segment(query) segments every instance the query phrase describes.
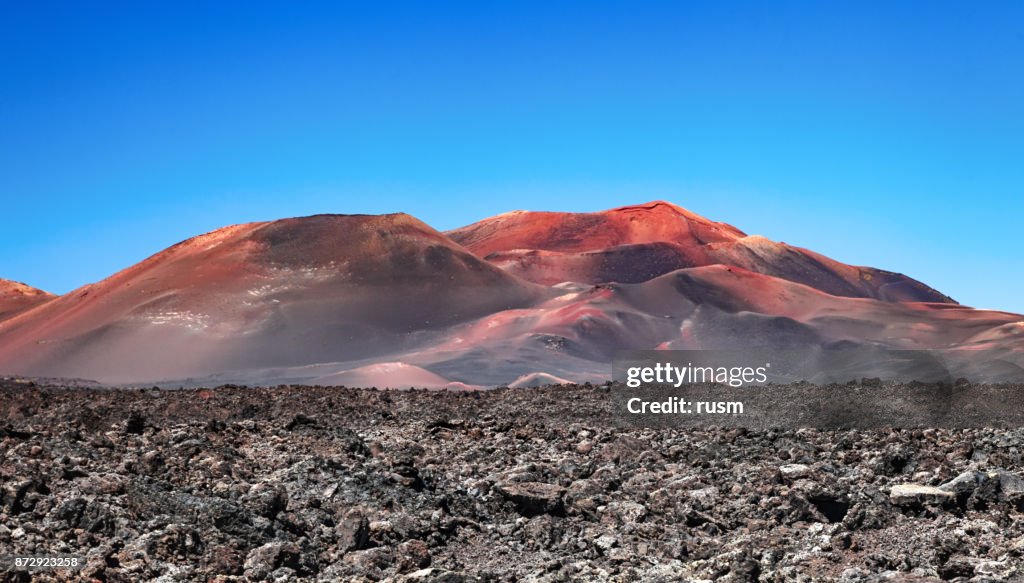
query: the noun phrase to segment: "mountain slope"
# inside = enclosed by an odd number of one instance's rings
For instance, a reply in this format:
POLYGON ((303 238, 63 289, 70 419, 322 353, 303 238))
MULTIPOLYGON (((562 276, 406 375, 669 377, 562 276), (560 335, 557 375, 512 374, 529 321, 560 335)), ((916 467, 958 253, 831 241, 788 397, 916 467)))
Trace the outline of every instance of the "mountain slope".
POLYGON ((746 234, 730 225, 711 221, 670 203, 657 201, 592 213, 513 212, 497 216, 448 232, 448 236, 479 256, 520 277, 547 285, 568 281, 587 283, 622 282, 637 283, 679 269, 718 264, 733 266, 807 285, 834 295, 872 298, 888 301, 918 301, 955 303, 952 299, 921 283, 903 275, 867 267, 850 266, 805 249, 746 234))
POLYGON ((0 321, 0 373, 88 378, 108 383, 217 384, 358 384, 471 388, 511 383, 525 386, 556 378, 576 382, 609 378, 612 360, 623 351, 665 349, 786 348, 811 352, 838 346, 882 350, 931 350, 948 359, 955 372, 979 381, 1024 378, 1024 315, 962 307, 920 283, 897 274, 846 265, 812 252, 750 235, 663 202, 596 213, 510 213, 443 235, 409 215, 327 215, 230 226, 184 241, 108 278, 0 321))
POLYGON ((52 300, 56 296, 47 292, 28 286, 22 283, 4 279, 0 279, 0 321, 6 320, 20 313, 52 300))
POLYGON ((834 296, 801 284, 733 267, 715 265, 678 270, 642 283, 579 286, 534 307, 505 311, 451 329, 446 342, 403 358, 454 379, 474 378, 478 384, 513 382, 514 374, 540 371, 574 380, 594 374, 594 364, 608 365, 621 351, 675 349, 681 350, 774 348, 814 352, 824 347, 862 348, 872 350, 931 350, 948 357, 956 373, 991 382, 1024 376, 1024 315, 970 308, 952 304, 901 302, 834 296))
POLYGON ((378 356, 424 343, 445 327, 508 308, 526 306, 547 295, 546 290, 505 273, 470 254, 433 229, 406 214, 378 216, 326 215, 228 227, 184 241, 99 283, 83 287, 40 308, 0 324, 0 369, 17 373, 86 377, 112 382, 145 381, 191 376, 259 366, 291 366, 378 356))

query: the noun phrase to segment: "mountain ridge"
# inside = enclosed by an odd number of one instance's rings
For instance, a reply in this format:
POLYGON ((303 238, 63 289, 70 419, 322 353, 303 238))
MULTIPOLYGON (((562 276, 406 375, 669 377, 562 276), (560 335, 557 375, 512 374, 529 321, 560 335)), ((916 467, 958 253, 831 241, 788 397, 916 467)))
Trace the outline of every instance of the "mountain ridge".
POLYGON ((525 279, 548 285, 568 280, 593 284, 611 281, 641 281, 678 269, 717 264, 730 265, 810 285, 832 294, 853 297, 870 297, 887 301, 925 301, 956 303, 952 298, 918 281, 899 273, 868 267, 848 265, 807 249, 773 241, 758 235, 750 235, 727 223, 712 221, 676 205, 663 201, 652 202, 587 213, 520 211, 486 219, 446 232, 448 236, 474 253, 525 279), (638 273, 627 274, 616 255, 645 246, 654 246, 660 259, 657 266, 640 266, 638 273))
POLYGON ((0 278, 0 322, 11 318, 57 297, 53 294, 30 286, 21 282, 0 278))
POLYGON ((549 377, 575 382, 607 380, 609 363, 621 351, 769 346, 814 350, 836 345, 941 351, 964 373, 997 380, 1024 369, 1024 315, 963 307, 918 281, 879 269, 846 265, 809 250, 778 243, 705 218, 670 203, 659 201, 590 213, 513 211, 444 234, 408 214, 366 215, 324 214, 227 226, 181 241, 115 274, 0 321, 0 373, 34 376, 92 378, 108 384, 283 383, 362 383, 386 388, 396 383, 468 388, 506 384, 527 385, 549 377), (992 372, 973 363, 998 362, 992 372))
POLYGON ((211 374, 227 368, 260 364, 286 366, 306 363, 306 358, 323 359, 380 352, 403 347, 438 328, 503 309, 524 305, 550 294, 543 288, 516 278, 466 252, 435 230, 407 214, 385 215, 321 215, 225 227, 182 241, 97 283, 86 285, 40 308, 0 323, 0 368, 20 373, 125 380, 211 374), (176 350, 179 356, 170 362, 160 354, 176 350), (138 371, 122 375, 115 371, 138 371))

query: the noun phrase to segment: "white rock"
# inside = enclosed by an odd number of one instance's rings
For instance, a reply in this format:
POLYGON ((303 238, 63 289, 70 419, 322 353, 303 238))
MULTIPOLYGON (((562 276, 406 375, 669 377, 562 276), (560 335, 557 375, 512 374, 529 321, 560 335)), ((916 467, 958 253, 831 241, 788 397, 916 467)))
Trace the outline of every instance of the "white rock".
POLYGON ((917 484, 899 484, 892 487, 890 491, 890 500, 893 504, 900 505, 929 504, 943 504, 955 501, 955 493, 936 487, 917 484))
POLYGON ((606 552, 617 545, 618 545, 618 539, 613 536, 609 534, 605 534, 595 539, 594 542, 595 546, 606 552))
POLYGON ((787 464, 780 466, 779 471, 784 478, 791 479, 795 479, 805 477, 810 474, 810 469, 807 465, 801 464, 787 464))

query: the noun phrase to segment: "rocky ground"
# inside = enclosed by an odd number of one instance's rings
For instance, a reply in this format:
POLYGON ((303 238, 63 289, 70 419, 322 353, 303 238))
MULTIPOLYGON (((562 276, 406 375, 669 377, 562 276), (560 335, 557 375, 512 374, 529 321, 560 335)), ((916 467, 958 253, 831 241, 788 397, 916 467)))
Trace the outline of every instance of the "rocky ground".
POLYGON ((298 387, 179 390, 116 390, 46 387, 8 380, 0 385, 0 555, 75 554, 88 558, 80 571, 6 572, 0 580, 203 581, 267 580, 378 581, 844 581, 1011 580, 1024 574, 1023 430, 969 429, 836 430, 650 429, 615 427, 608 412, 608 388, 586 386, 491 391, 486 393, 404 392, 298 387))

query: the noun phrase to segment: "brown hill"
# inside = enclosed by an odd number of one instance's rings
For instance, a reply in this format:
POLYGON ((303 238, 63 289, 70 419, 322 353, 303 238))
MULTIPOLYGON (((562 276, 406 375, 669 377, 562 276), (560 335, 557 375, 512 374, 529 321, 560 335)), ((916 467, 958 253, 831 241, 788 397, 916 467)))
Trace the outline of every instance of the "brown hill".
POLYGON ((21 313, 51 300, 57 296, 29 286, 19 282, 4 279, 0 279, 0 322, 21 313))
POLYGON ((479 384, 512 382, 515 373, 543 372, 575 380, 593 374, 595 362, 607 364, 623 351, 673 349, 686 350, 774 348, 810 352, 823 348, 859 348, 871 350, 929 350, 948 358, 952 373, 986 381, 1018 380, 1024 372, 1024 315, 939 303, 895 302, 830 295, 805 285, 733 267, 716 265, 678 270, 636 285, 615 283, 563 288, 563 294, 533 307, 502 312, 451 329, 447 342, 409 356, 410 361, 457 380, 472 379, 479 384))
POLYGON ((915 301, 955 303, 952 299, 921 283, 903 275, 873 268, 847 265, 808 250, 746 234, 730 225, 711 221, 670 203, 658 201, 593 213, 515 212, 500 215, 446 233, 454 240, 479 256, 512 273, 529 280, 547 285, 568 281, 587 283, 623 282, 637 283, 680 269, 718 264, 733 266, 807 285, 833 295, 872 298, 888 301, 915 301))
POLYGON ((527 306, 548 292, 480 260, 419 220, 403 214, 377 216, 328 215, 231 226, 184 241, 99 283, 83 287, 40 308, 0 324, 0 370, 23 374, 87 377, 110 382, 156 380, 259 367, 290 366, 373 357, 413 347, 445 327, 505 309, 527 306))
POLYGON ((113 276, 0 321, 0 373, 87 378, 110 383, 309 383, 464 388, 511 383, 524 386, 552 379, 579 381, 607 379, 612 360, 623 351, 660 349, 787 348, 810 351, 841 347, 932 350, 949 362, 950 370, 976 380, 1014 380, 1024 375, 1024 315, 967 308, 905 276, 842 264, 810 251, 748 235, 662 202, 595 213, 510 213, 443 235, 408 215, 325 215, 227 227, 187 240, 113 276))

